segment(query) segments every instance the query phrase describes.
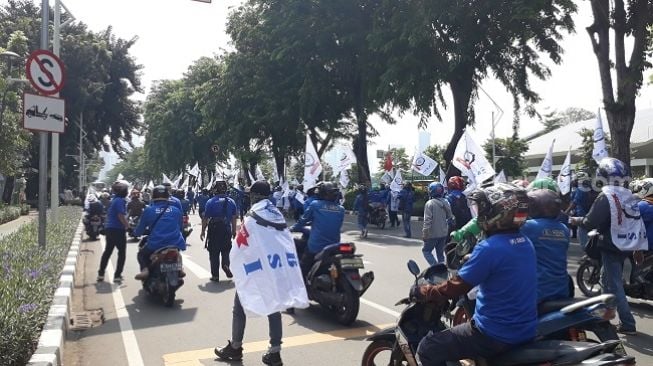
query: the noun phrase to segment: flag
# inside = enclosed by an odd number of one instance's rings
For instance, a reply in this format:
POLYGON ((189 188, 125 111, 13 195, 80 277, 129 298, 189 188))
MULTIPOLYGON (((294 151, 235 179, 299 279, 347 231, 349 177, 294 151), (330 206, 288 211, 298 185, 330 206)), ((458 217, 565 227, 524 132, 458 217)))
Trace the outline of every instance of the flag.
POLYGON ((427 176, 431 174, 439 164, 437 162, 421 152, 418 152, 413 159, 412 165, 412 169, 422 175, 427 176))
POLYGON ((213 173, 211 173, 211 177, 207 186, 208 189, 212 189, 213 185, 215 181, 215 174, 213 173))
POLYGON ((552 162, 552 158, 553 148, 555 142, 554 138, 551 143, 550 147, 542 163, 539 171, 536 177, 536 179, 546 178, 547 177, 551 177, 553 160, 552 162))
POLYGON ((294 177, 293 178, 290 183, 294 186, 296 186, 300 184, 298 180, 294 177))
POLYGON ((116 179, 119 180, 124 180, 124 177, 122 173, 119 173, 116 179))
POLYGON ((145 188, 151 189, 150 190, 154 188, 154 184, 152 180, 150 180, 148 184, 147 184, 145 188))
POLYGON ((251 183, 253 184, 256 180, 252 175, 250 170, 248 170, 248 175, 251 183))
POLYGON ((592 155, 594 159, 598 164, 602 158, 608 157, 608 153, 606 143, 604 131, 602 127, 602 123, 600 109, 599 110, 597 116, 595 128, 593 134, 593 150, 592 155))
POLYGON ((350 180, 348 172, 348 170, 346 169, 340 171, 340 179, 339 181, 342 188, 346 188, 348 185, 350 180))
POLYGON ((567 154, 562 167, 558 176, 557 179, 558 186, 562 195, 568 194, 571 190, 571 147, 570 147, 567 154))
POLYGON ((182 180, 182 181, 180 185, 180 189, 185 190, 187 189, 189 184, 190 176, 185 176, 182 180))
POLYGON ((386 171, 381 178, 381 179, 384 183, 388 184, 393 181, 393 176, 387 171, 386 171))
POLYGON ((172 184, 171 180, 169 179, 165 173, 163 173, 162 183, 165 184, 167 183, 172 184))
POLYGON ((297 190, 294 197, 299 203, 303 205, 305 201, 305 197, 303 193, 297 190))
POLYGON ((403 183, 401 172, 398 168, 397 171, 391 183, 390 182, 390 187, 391 191, 397 192, 401 191, 403 183))
POLYGON ((483 150, 479 146, 472 138, 466 130, 459 140, 454 153, 452 164, 461 171, 462 174, 468 177, 473 176, 473 181, 480 183, 488 179, 493 178, 496 173, 491 165, 485 157, 483 150))
POLYGON ((193 167, 193 168, 188 171, 189 174, 197 178, 200 171, 198 164, 198 162, 196 162, 196 163, 193 167))
POLYGON ((393 167, 392 154, 389 150, 386 156, 384 164, 384 170, 387 172, 391 171, 393 167))
POLYGON ((266 180, 259 165, 257 165, 256 168, 256 179, 262 181, 266 180))
POLYGON ((304 174, 304 180, 303 184, 306 189, 313 187, 318 177, 322 171, 322 166, 315 148, 307 132, 306 139, 305 157, 304 166, 305 167, 304 174))
POLYGON ((182 178, 183 174, 181 172, 178 177, 172 182, 172 186, 178 188, 182 178))
POLYGON ((356 159, 355 155, 353 151, 349 146, 346 146, 341 149, 340 153, 340 157, 337 164, 336 163, 335 172, 337 174, 343 170, 350 169, 352 164, 356 163, 356 159))
POLYGON ((444 186, 446 187, 446 174, 440 166, 439 171, 439 175, 440 183, 444 186))
POLYGON ((506 183, 507 181, 504 170, 501 170, 499 174, 494 178, 494 182, 495 184, 500 183, 506 183))

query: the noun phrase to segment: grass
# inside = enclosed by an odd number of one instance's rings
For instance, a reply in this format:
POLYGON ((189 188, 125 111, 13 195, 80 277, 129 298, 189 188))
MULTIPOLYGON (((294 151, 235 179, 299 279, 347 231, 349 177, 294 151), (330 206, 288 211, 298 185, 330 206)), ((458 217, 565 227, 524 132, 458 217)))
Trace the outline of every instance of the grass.
POLYGON ((3 206, 1 207, 0 208, 0 224, 3 224, 14 220, 21 216, 21 207, 17 206, 3 206))
POLYGON ((80 209, 75 207, 61 207, 58 223, 48 222, 46 249, 41 249, 37 242, 37 223, 33 222, 23 226, 17 231, 0 240, 0 365, 25 365, 36 347, 40 333, 45 322, 52 298, 57 287, 60 274, 75 231, 80 219, 80 209))

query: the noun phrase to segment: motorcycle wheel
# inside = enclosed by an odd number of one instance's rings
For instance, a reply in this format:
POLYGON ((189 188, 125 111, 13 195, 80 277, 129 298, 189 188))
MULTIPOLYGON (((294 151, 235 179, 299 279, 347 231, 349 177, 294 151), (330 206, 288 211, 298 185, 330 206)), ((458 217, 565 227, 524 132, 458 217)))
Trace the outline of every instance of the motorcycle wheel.
POLYGON ((360 300, 358 295, 347 281, 347 280, 340 276, 340 287, 342 288, 344 295, 344 302, 339 306, 335 308, 337 319, 339 323, 345 325, 349 325, 353 323, 356 319, 359 311, 360 304, 360 300))
POLYGON ((175 301, 176 289, 172 286, 168 284, 164 294, 163 295, 163 300, 166 307, 171 307, 173 306, 175 301))
POLYGON ((389 340, 379 339, 370 343, 363 354, 361 366, 391 365, 403 365, 402 360, 393 360, 392 357, 394 342, 389 340))
POLYGON ((600 295, 601 291, 600 278, 600 268, 595 262, 585 261, 579 265, 576 275, 576 279, 577 285, 583 294, 588 297, 592 297, 600 295))

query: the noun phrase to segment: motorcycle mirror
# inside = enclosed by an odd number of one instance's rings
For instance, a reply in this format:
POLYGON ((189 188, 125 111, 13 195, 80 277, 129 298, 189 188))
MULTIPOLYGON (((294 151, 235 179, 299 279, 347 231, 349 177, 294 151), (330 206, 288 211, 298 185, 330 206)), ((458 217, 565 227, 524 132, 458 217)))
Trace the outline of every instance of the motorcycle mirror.
POLYGON ((416 276, 420 273, 420 269, 417 263, 413 260, 409 260, 407 263, 407 266, 410 272, 411 273, 415 276, 418 277, 416 276))

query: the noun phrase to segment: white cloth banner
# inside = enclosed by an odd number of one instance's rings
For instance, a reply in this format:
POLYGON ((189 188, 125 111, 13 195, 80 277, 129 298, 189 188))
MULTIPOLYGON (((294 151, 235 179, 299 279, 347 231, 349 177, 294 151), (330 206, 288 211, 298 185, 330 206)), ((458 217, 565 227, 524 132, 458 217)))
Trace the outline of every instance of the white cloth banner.
POLYGON ((559 188, 562 195, 568 194, 571 190, 571 147, 567 154, 562 167, 558 176, 557 177, 557 183, 559 188))
POLYGON ((148 184, 147 184, 145 188, 147 188, 151 190, 154 188, 154 184, 152 180, 150 180, 148 184))
POLYGON ((264 181, 266 180, 261 169, 259 165, 257 165, 256 168, 256 179, 260 181, 264 181))
POLYGON ((340 171, 340 177, 339 181, 342 188, 346 188, 348 185, 350 181, 349 175, 347 169, 345 169, 340 171))
POLYGON ((167 176, 164 172, 162 175, 163 175, 162 179, 162 183, 165 184, 167 183, 172 184, 172 182, 167 176))
POLYGON ((439 171, 439 175, 440 183, 444 186, 446 187, 446 174, 440 166, 439 171))
POLYGON ((305 200, 305 197, 303 193, 299 191, 296 191, 295 196, 294 196, 296 200, 302 204, 304 204, 305 200))
POLYGON ((536 177, 536 179, 551 177, 552 171, 553 160, 552 159, 553 147, 555 143, 555 139, 553 139, 550 146, 548 151, 543 161, 536 177))
POLYGON ((602 191, 609 201, 611 214, 611 235, 614 245, 623 251, 648 250, 648 245, 646 227, 642 219, 638 204, 640 199, 632 194, 630 190, 624 187, 614 186, 609 185, 603 187, 602 191))
POLYGON ((314 186, 317 179, 323 169, 314 145, 311 140, 308 133, 306 136, 305 160, 304 163, 304 180, 303 184, 305 189, 308 189, 314 186))
POLYGON ((600 109, 598 110, 595 128, 593 134, 593 150, 592 155, 594 159, 597 163, 604 158, 608 157, 608 153, 606 143, 604 131, 602 126, 601 113, 600 109))
POLYGON ((435 169, 439 165, 436 161, 421 152, 419 152, 414 156, 412 164, 412 169, 417 172, 425 176, 430 175, 435 169))
POLYGON ((248 170, 248 175, 250 180, 252 184, 257 180, 252 176, 251 171, 248 170))
POLYGON ((484 152, 472 138, 466 130, 458 142, 454 154, 452 162, 454 166, 460 170, 462 174, 468 177, 473 176, 474 181, 480 183, 484 182, 486 180, 494 177, 496 173, 492 166, 486 158, 484 152))
POLYGON ((119 173, 116 179, 119 180, 124 180, 124 175, 121 173, 119 173))
POLYGON ((494 178, 494 182, 495 184, 500 183, 506 183, 507 181, 504 170, 501 170, 499 174, 494 178))
POLYGON ((336 174, 345 170, 350 169, 352 164, 356 163, 357 160, 353 151, 350 146, 346 146, 341 148, 339 162, 336 164, 335 171, 336 174))
MULTIPOLYGON (((307 308, 309 304, 292 235, 288 229, 278 230, 269 225, 265 226, 258 224, 256 219, 247 215, 239 229, 230 252, 230 268, 234 276, 235 287, 241 303, 247 314, 255 316, 264 316, 291 308, 307 308)), ((276 224, 286 225, 285 218, 269 200, 262 200, 252 206, 251 211, 264 220, 276 224)))
POLYGON ((397 192, 401 191, 403 183, 401 172, 398 168, 397 171, 391 183, 390 182, 390 187, 391 191, 397 192))
POLYGON ((180 173, 175 179, 172 183, 172 185, 174 188, 178 188, 182 178, 183 174, 180 173))
POLYGON ((200 171, 198 164, 198 162, 196 162, 196 163, 193 167, 193 168, 188 171, 189 174, 195 176, 193 177, 198 177, 198 175, 200 171))

